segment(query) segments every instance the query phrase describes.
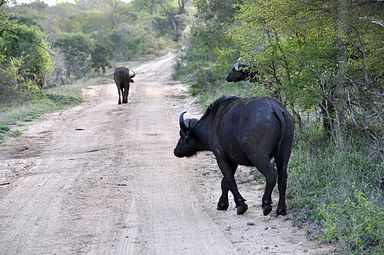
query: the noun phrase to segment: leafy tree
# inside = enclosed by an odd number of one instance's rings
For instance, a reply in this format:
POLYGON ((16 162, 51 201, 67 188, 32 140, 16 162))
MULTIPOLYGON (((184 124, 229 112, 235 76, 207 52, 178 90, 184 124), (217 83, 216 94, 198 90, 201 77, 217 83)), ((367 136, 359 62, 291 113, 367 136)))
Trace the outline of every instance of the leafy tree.
POLYGON ((92 52, 91 51, 91 56, 92 68, 94 68, 97 73, 101 70, 98 69, 101 69, 103 74, 107 73, 106 72, 106 67, 111 66, 110 61, 112 57, 112 55, 113 43, 106 37, 104 37, 96 41, 95 46, 92 52))
POLYGON ((49 54, 45 36, 41 30, 34 26, 29 27, 25 25, 10 22, 3 25, 0 29, 2 40, 0 50, 3 55, 7 58, 13 57, 20 58, 24 58, 24 62, 23 69, 25 69, 25 74, 38 83, 41 88, 43 86, 45 77, 51 70, 51 60, 49 54))
POLYGON ((372 65, 368 72, 367 62, 382 67, 382 40, 373 40, 371 36, 383 34, 384 30, 367 21, 373 17, 379 21, 375 8, 382 7, 382 3, 376 2, 346 2, 340 6, 338 1, 288 1, 283 0, 255 1, 246 0, 236 16, 237 22, 233 28, 233 40, 241 44, 242 57, 253 63, 253 69, 258 72, 261 83, 274 90, 284 99, 288 101, 292 108, 296 107, 307 110, 312 110, 316 107, 320 107, 323 116, 325 131, 329 134, 340 138, 341 134, 336 134, 337 125, 347 126, 347 119, 352 117, 348 101, 359 94, 352 93, 351 88, 356 87, 356 82, 365 84, 372 88, 379 88, 373 82, 379 74, 372 65), (348 10, 342 15, 340 10, 348 10), (349 94, 349 99, 345 95, 349 94))
POLYGON ((186 0, 177 3, 177 6, 175 1, 165 0, 133 0, 133 7, 140 12, 144 12, 148 13, 151 20, 151 26, 152 30, 159 32, 161 34, 171 34, 174 41, 178 41, 184 24, 183 20, 182 11, 184 7, 186 0))
POLYGON ((14 93, 22 95, 25 97, 31 97, 37 93, 44 86, 46 77, 52 72, 52 61, 49 53, 45 34, 36 26, 19 23, 0 12, 0 71, 2 74, 0 77, 0 83, 4 85, 3 98, 6 93, 10 95, 14 93))
POLYGON ((63 35, 54 43, 54 47, 57 47, 64 56, 64 58, 68 79, 72 74, 76 78, 80 78, 85 76, 85 74, 89 71, 90 67, 90 62, 93 45, 91 40, 89 36, 85 34, 81 33, 68 33, 63 35))
POLYGON ((191 36, 182 58, 186 65, 178 65, 182 68, 179 71, 186 74, 191 78, 196 89, 204 90, 214 86, 219 82, 221 82, 224 76, 224 72, 230 70, 230 68, 239 54, 236 48, 234 48, 235 43, 229 35, 227 31, 233 22, 232 18, 238 8, 236 4, 242 2, 232 0, 223 2, 218 0, 211 1, 201 0, 195 0, 194 2, 197 9, 197 19, 191 29, 191 36))

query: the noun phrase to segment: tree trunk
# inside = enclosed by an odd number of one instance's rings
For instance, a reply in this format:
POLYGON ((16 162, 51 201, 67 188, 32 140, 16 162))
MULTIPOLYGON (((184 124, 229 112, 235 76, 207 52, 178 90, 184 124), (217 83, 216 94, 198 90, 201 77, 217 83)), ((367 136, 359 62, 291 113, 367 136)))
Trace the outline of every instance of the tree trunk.
POLYGON ((188 1, 186 0, 178 0, 179 12, 181 14, 185 12, 185 3, 188 1))
POLYGON ((324 98, 320 105, 321 113, 323 122, 323 126, 325 133, 328 138, 331 138, 334 132, 334 124, 335 108, 333 102, 328 98, 324 98))
POLYGON ((347 0, 338 0, 337 28, 338 32, 337 49, 337 60, 338 66, 336 84, 335 113, 335 135, 337 148, 340 150, 344 150, 344 142, 342 126, 344 123, 343 108, 345 100, 347 67, 347 50, 346 45, 347 25, 348 5, 347 0))

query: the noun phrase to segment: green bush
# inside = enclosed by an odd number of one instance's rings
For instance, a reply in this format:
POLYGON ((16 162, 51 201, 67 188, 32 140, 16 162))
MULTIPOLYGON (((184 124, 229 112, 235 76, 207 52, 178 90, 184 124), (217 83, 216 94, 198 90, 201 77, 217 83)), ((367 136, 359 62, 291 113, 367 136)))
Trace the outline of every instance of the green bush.
POLYGON ((53 67, 51 58, 48 52, 47 42, 45 34, 37 27, 18 23, 4 19, 0 24, 0 102, 11 101, 18 97, 23 100, 28 99, 32 99, 41 96, 41 90, 44 86, 46 77, 52 72, 53 67))
POLYGON ((68 79, 72 74, 75 78, 79 79, 84 77, 86 73, 90 70, 91 66, 91 56, 92 50, 94 46, 92 41, 89 35, 82 33, 65 33, 61 35, 61 37, 54 42, 54 47, 58 48, 63 55, 68 79))
POLYGON ((314 223, 317 227, 313 235, 318 236, 319 240, 326 242, 337 240, 344 248, 346 252, 370 253, 374 250, 382 250, 384 231, 384 209, 383 205, 384 195, 380 183, 384 168, 381 159, 367 159, 368 144, 356 135, 349 139, 343 151, 337 150, 333 143, 327 140, 323 135, 319 125, 312 125, 312 127, 297 133, 295 145, 289 167, 288 190, 289 204, 296 221, 314 223))
POLYGON ((338 239, 349 250, 361 253, 367 253, 371 252, 373 246, 375 250, 383 249, 384 225, 384 212, 383 208, 375 204, 367 198, 366 194, 360 191, 356 191, 354 197, 345 199, 344 203, 338 204, 329 204, 319 211, 319 215, 322 223, 322 229, 320 237, 322 241, 330 241, 333 239, 338 239))
POLYGON ((0 56, 4 56, 1 60, 3 66, 7 67, 12 66, 12 60, 20 60, 17 74, 26 81, 29 80, 35 86, 42 88, 45 83, 45 79, 53 70, 53 66, 51 58, 48 52, 48 49, 46 36, 37 26, 29 26, 12 22, 5 22, 0 25, 1 34, 0 35, 0 56))
POLYGON ((28 100, 40 97, 41 95, 41 90, 35 81, 31 80, 19 74, 25 71, 23 66, 25 62, 23 58, 14 58, 12 57, 7 60, 9 61, 0 62, 0 102, 6 102, 13 101, 18 98, 23 100, 27 99, 28 100))

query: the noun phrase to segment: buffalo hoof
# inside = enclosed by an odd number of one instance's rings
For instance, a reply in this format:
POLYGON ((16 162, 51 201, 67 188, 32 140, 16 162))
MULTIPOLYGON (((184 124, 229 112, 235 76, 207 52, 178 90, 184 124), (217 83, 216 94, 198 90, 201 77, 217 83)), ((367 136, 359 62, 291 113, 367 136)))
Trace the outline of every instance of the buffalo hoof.
POLYGON ((129 103, 126 101, 121 102, 124 104, 129 103))
POLYGON ((121 103, 120 99, 118 102, 119 106, 121 103))
POLYGON ((263 215, 265 216, 269 215, 272 210, 272 205, 270 204, 266 204, 268 205, 263 205, 262 207, 263 211, 263 215))
POLYGON ((227 210, 229 206, 229 204, 224 202, 219 202, 217 205, 217 210, 227 210))
POLYGON ((247 204, 243 203, 245 204, 236 206, 237 210, 237 215, 241 215, 245 213, 246 212, 248 208, 247 204))
POLYGON ((283 216, 287 215, 287 209, 285 208, 277 208, 276 214, 277 216, 282 215, 283 216))

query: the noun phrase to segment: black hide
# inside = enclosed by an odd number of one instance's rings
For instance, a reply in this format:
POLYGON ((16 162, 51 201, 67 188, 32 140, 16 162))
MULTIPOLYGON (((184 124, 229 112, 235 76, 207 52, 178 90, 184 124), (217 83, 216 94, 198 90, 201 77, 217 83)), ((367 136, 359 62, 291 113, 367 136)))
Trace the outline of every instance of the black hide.
POLYGON ((130 87, 130 83, 134 83, 133 82, 132 78, 135 76, 135 72, 132 76, 131 74, 130 76, 129 69, 125 67, 116 67, 114 73, 114 80, 116 84, 118 91, 119 99, 117 104, 121 104, 121 94, 123 98, 122 104, 123 103, 128 103, 128 96, 130 87))
POLYGON ((184 112, 180 116, 180 138, 174 151, 176 157, 190 157, 201 151, 212 151, 223 176, 221 185, 222 193, 218 203, 218 210, 225 210, 229 207, 228 198, 229 189, 234 197, 238 214, 243 214, 248 208, 244 199, 239 192, 234 177, 237 165, 254 166, 266 177, 266 186, 262 201, 263 215, 268 215, 272 209, 271 195, 277 180, 279 192, 279 200, 276 213, 284 216, 287 212, 285 198, 287 179, 287 167, 291 152, 294 130, 294 120, 286 109, 274 99, 267 97, 250 97, 246 98, 232 97, 222 97, 210 105, 200 120, 192 119, 184 119, 184 112), (271 161, 272 157, 276 163, 277 171, 271 161))

